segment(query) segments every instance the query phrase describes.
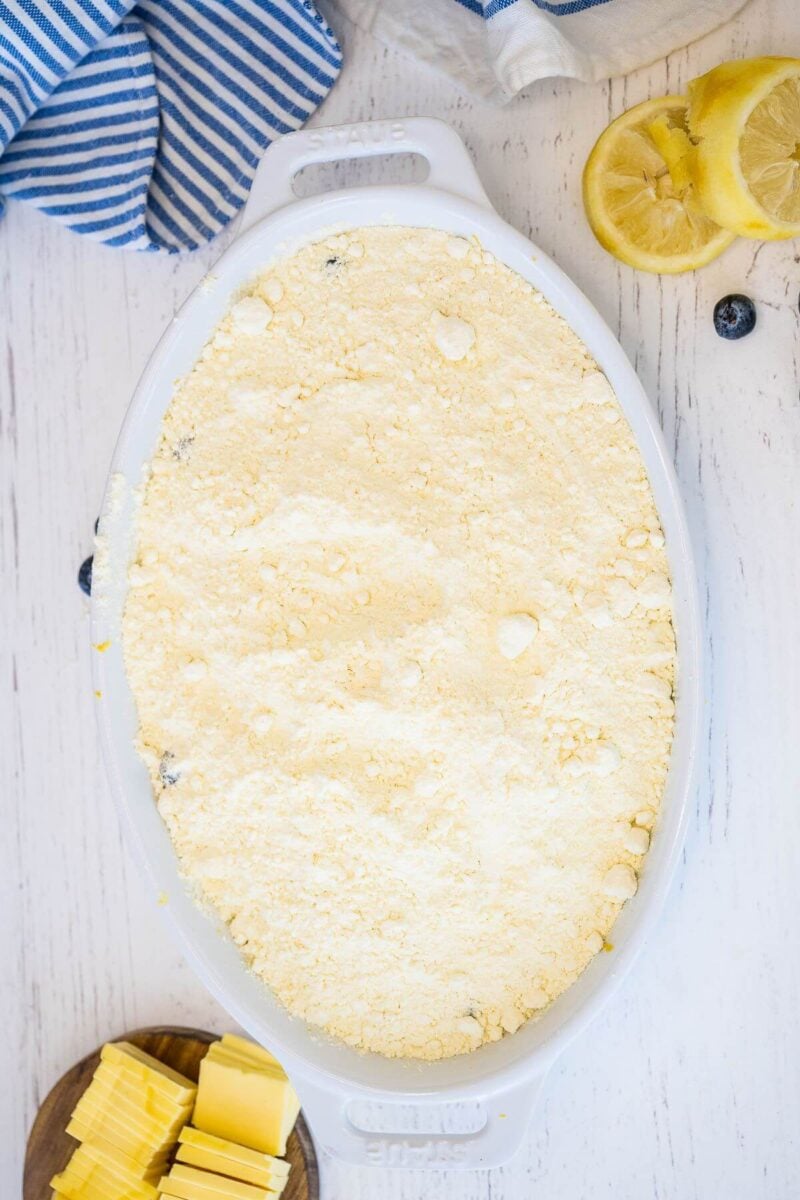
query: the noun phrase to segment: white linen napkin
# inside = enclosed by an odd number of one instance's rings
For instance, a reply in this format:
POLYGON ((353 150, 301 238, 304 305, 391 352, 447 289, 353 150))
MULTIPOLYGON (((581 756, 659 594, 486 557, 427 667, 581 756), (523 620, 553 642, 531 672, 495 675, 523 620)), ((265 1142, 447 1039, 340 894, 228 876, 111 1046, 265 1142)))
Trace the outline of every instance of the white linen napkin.
POLYGON ((351 20, 383 40, 442 70, 470 93, 504 102, 530 83, 547 76, 570 76, 587 82, 622 74, 658 59, 725 22, 744 6, 747 0, 331 0, 351 20))

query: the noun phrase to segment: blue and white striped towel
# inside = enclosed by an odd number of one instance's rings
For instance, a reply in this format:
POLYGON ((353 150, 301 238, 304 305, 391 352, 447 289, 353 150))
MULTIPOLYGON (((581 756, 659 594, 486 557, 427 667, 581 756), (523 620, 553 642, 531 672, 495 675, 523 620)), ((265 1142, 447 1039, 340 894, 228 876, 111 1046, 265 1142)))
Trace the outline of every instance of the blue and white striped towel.
POLYGON ((277 135, 300 127, 323 100, 341 69, 341 53, 333 32, 308 0, 0 0, 0 210, 6 197, 27 200, 72 229, 112 246, 173 252, 192 249, 216 235, 243 205, 262 152, 277 135))
POLYGON ((344 14, 388 44, 392 44, 437 67, 471 93, 495 100, 506 100, 537 79, 552 76, 567 76, 590 81, 621 75, 656 60, 710 31, 743 7, 747 0, 334 0, 344 14))

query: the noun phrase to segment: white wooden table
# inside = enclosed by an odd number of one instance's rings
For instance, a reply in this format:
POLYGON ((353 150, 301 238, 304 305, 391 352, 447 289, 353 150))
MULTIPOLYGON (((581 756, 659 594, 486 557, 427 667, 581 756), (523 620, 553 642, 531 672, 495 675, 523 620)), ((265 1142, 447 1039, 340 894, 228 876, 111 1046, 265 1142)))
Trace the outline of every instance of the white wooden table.
MULTIPOLYGON (((364 1172, 329 1166, 324 1193, 335 1200, 446 1198, 581 1200, 794 1200, 800 1193, 800 736, 800 503, 800 243, 739 244, 695 278, 656 279, 619 267, 593 240, 582 213, 578 178, 589 148, 607 119, 642 98, 681 90, 687 79, 729 56, 800 51, 798 0, 753 0, 740 18, 692 47, 610 86, 545 81, 504 110, 469 101, 445 80, 345 28, 346 71, 316 120, 327 123, 413 113, 443 116, 463 133, 498 211, 556 259, 588 294, 620 336, 657 407, 677 464, 702 573, 710 670, 708 751, 683 867, 657 934, 621 993, 556 1067, 522 1153, 505 1169, 471 1175, 364 1172), (733 290, 748 292, 758 303, 759 328, 740 344, 716 337, 710 319, 715 300, 733 290)), ((4 1032, 0 1061, 0 1195, 17 1197, 26 1133, 38 1104, 59 1074, 97 1042, 133 1026, 170 1021, 222 1030, 232 1024, 182 961, 121 839, 99 756, 89 672, 87 604, 75 585, 76 568, 88 551, 110 453, 135 380, 164 325, 222 248, 178 259, 123 255, 77 239, 28 209, 12 205, 0 227, 0 552, 2 556, 0 728, 0 1005, 4 1032)))

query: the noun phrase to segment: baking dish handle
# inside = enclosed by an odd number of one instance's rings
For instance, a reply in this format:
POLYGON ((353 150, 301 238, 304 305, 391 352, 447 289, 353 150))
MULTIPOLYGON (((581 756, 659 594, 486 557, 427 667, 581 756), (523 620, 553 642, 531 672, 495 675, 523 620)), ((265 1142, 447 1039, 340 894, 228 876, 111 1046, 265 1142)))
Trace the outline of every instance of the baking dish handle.
POLYGON ((267 149, 257 170, 238 232, 243 232, 272 212, 298 200, 292 185, 295 174, 310 164, 332 162, 390 154, 417 153, 428 162, 430 170, 425 185, 460 196, 486 208, 492 207, 485 193, 467 149, 458 134, 444 122, 430 117, 410 117, 396 120, 382 120, 301 130, 278 138, 267 149))
POLYGON ((405 1102, 385 1100, 378 1096, 345 1092, 308 1078, 294 1078, 306 1118, 317 1146, 338 1160, 354 1165, 428 1170, 457 1169, 488 1169, 503 1165, 515 1154, 523 1139, 546 1077, 543 1073, 480 1099, 486 1118, 483 1127, 476 1131, 464 1133, 390 1133, 366 1131, 353 1123, 347 1110, 355 1100, 370 1100, 385 1107, 410 1105, 419 1110, 438 1111, 457 1101, 421 1097, 405 1102))

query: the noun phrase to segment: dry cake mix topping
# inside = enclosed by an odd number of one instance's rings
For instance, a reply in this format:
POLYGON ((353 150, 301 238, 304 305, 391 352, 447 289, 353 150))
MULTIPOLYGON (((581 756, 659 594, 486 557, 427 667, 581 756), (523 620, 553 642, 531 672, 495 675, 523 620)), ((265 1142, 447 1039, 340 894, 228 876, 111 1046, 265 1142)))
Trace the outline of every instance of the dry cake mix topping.
POLYGON ((140 714, 140 744, 159 805, 187 877, 225 922, 252 968, 291 1011, 353 1045, 392 1056, 444 1057, 497 1040, 546 1008, 600 951, 622 904, 633 895, 665 782, 673 723, 674 642, 665 544, 642 461, 612 389, 575 334, 530 285, 475 243, 434 230, 371 227, 327 238, 273 264, 237 301, 173 396, 144 491, 124 622, 126 664, 140 714))

